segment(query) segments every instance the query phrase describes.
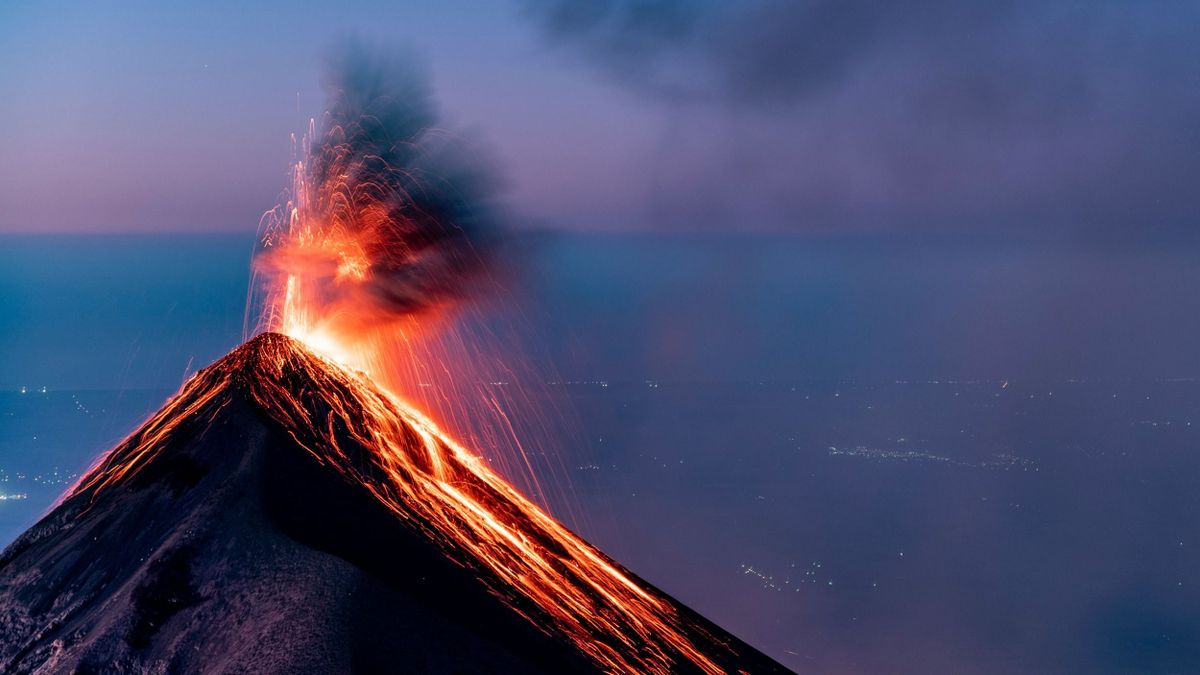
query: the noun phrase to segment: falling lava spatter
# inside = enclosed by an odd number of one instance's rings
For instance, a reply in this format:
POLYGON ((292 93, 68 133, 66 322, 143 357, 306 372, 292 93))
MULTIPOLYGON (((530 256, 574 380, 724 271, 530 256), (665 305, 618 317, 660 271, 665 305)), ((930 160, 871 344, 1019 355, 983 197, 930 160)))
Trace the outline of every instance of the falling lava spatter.
MULTIPOLYGON (((262 250, 256 264, 261 329, 276 331, 305 344, 307 350, 279 350, 279 375, 291 367, 323 372, 335 362, 344 378, 325 382, 327 399, 340 402, 319 419, 309 418, 294 392, 267 379, 251 388, 258 403, 319 459, 366 488, 400 517, 420 528, 463 565, 486 572, 496 594, 541 628, 566 638, 604 670, 667 673, 685 664, 708 673, 724 672, 711 653, 716 641, 687 626, 674 608, 517 491, 472 451, 456 442, 431 419, 388 389, 403 394, 414 386, 411 374, 425 368, 447 368, 447 355, 428 348, 427 333, 437 330, 443 315, 481 271, 483 254, 476 245, 481 208, 471 194, 480 182, 435 128, 421 86, 402 80, 351 53, 338 63, 332 105, 322 125, 312 124, 294 168, 288 200, 264 218, 262 250), (343 435, 372 450, 370 466, 359 466, 337 452, 343 435), (346 399, 367 404, 353 409, 340 404, 346 399)), ((127 453, 127 462, 94 475, 91 482, 110 483, 135 470, 161 432, 149 423, 145 452, 127 453)), ((210 372, 202 378, 229 377, 228 373, 210 372)), ((205 404, 201 397, 186 404, 199 408, 205 404)))
POLYGON ((219 413, 224 392, 238 387, 317 462, 373 495, 402 521, 421 532, 460 565, 477 572, 491 592, 543 631, 566 638, 604 672, 664 673, 685 670, 718 673, 741 661, 738 648, 715 631, 577 536, 522 496, 477 457, 442 433, 435 424, 369 380, 312 352, 291 338, 268 332, 192 378, 174 400, 106 458, 67 498, 94 497, 136 480, 143 468, 153 465, 179 429, 175 422, 211 419, 219 413))

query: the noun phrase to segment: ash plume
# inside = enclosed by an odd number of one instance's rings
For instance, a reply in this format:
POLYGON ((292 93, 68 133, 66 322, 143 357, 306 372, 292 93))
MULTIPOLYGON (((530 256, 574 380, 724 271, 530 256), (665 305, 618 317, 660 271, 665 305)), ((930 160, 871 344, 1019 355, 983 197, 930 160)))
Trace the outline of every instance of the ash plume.
POLYGON ((327 60, 324 84, 328 99, 327 113, 310 130, 294 168, 293 185, 286 204, 268 214, 255 270, 271 276, 290 275, 306 285, 306 300, 314 311, 356 328, 380 324, 446 304, 467 294, 471 281, 487 266, 488 246, 498 233, 490 201, 497 183, 483 152, 467 141, 441 129, 428 78, 412 56, 374 50, 358 42, 347 42, 332 52, 327 60))

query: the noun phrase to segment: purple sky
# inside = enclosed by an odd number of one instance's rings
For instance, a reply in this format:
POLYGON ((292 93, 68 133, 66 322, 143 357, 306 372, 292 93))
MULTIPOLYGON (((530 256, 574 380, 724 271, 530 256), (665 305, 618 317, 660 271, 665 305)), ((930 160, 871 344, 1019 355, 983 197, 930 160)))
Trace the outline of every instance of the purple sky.
POLYGON ((475 3, 452 10, 378 2, 302 8, 295 4, 200 3, 188 9, 154 3, 6 3, 0 10, 0 136, 5 148, 0 166, 0 231, 251 231, 284 187, 291 135, 323 110, 319 81, 321 55, 339 38, 352 33, 386 44, 413 46, 431 68, 443 112, 456 131, 480 136, 495 152, 509 184, 505 194, 527 219, 591 225, 630 221, 630 204, 611 195, 637 189, 635 174, 664 123, 661 111, 598 81, 548 51, 534 26, 513 6, 502 3, 475 3))
POLYGON ((1187 3, 1011 2, 980 9, 938 0, 881 9, 868 2, 757 0, 740 3, 623 0, 603 4, 516 0, 435 5, 427 3, 253 3, 5 3, 0 9, 0 231, 251 231, 283 187, 291 135, 322 111, 319 59, 334 41, 351 33, 382 44, 412 47, 428 62, 448 125, 491 146, 506 179, 505 201, 519 225, 571 229, 775 230, 876 232, 900 229, 1158 233, 1188 230, 1200 203, 1191 185, 1200 163, 1200 45, 1193 39, 1200 11, 1187 3))

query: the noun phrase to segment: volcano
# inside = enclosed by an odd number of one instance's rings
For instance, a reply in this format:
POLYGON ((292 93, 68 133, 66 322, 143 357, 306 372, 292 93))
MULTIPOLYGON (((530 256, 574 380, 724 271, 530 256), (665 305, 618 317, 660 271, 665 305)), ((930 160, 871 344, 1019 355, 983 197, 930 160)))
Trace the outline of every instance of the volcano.
POLYGON ((192 377, 160 411, 102 459, 53 510, 0 554, 0 672, 55 673, 633 672, 788 672, 781 666, 639 578, 562 526, 426 419, 364 376, 322 358, 291 337, 266 332, 192 377))

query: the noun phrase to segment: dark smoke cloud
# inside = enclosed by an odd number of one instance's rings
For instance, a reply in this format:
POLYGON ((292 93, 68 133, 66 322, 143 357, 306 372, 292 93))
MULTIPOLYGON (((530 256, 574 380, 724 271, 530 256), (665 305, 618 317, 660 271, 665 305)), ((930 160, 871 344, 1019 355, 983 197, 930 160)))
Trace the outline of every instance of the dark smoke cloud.
POLYGON ((623 0, 578 3, 567 0, 528 0, 526 9, 554 44, 580 54, 609 77, 666 106, 674 118, 664 144, 665 172, 651 199, 664 219, 692 225, 735 218, 777 226, 922 227, 931 229, 1027 226, 1099 229, 1141 227, 1185 229, 1200 210, 1200 193, 1190 186, 1200 167, 1200 45, 1200 6, 1194 3, 1032 2, 961 3, 942 0, 887 4, 862 0, 749 0, 742 2, 623 0))
POLYGON ((260 256, 260 267, 277 271, 304 270, 305 277, 319 287, 326 314, 348 324, 375 324, 443 304, 469 292, 473 280, 487 265, 491 246, 499 232, 491 198, 499 181, 482 148, 441 128, 427 76, 412 55, 379 52, 353 40, 330 52, 324 77, 329 106, 307 148, 304 165, 291 198, 306 222, 317 228, 326 246, 301 246, 295 237, 276 237, 260 256), (345 251, 351 251, 350 260, 362 262, 356 274, 344 274, 345 251))

